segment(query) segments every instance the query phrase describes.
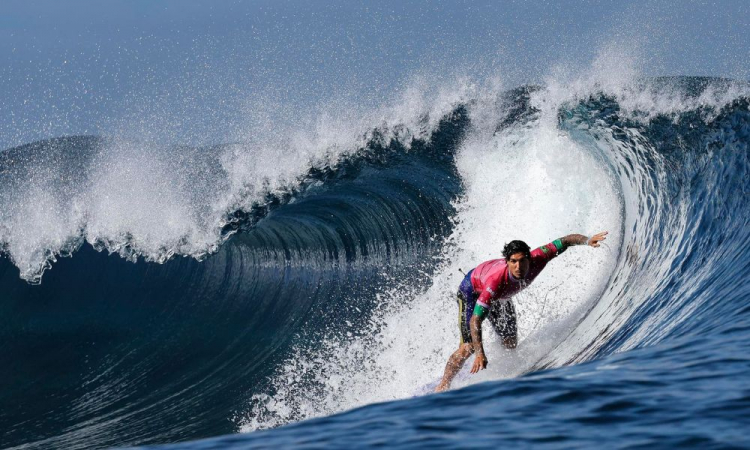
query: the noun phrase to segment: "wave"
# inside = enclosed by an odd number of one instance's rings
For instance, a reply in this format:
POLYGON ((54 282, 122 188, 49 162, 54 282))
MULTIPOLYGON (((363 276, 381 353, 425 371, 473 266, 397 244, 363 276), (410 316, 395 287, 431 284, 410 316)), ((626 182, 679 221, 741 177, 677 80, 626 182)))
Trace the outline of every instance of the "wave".
MULTIPOLYGON (((3 361, 13 365, 12 380, 34 379, 40 366, 51 367, 67 395, 45 402, 46 390, 28 391, 25 382, 13 382, 3 405, 7 441, 67 447, 110 445, 113 434, 130 440, 154 433, 153 417, 160 417, 159 439, 175 439, 187 433, 212 434, 231 431, 234 425, 226 420, 226 413, 239 407, 236 393, 254 390, 274 366, 268 362, 299 342, 296 332, 304 329, 309 340, 335 322, 341 335, 360 331, 377 305, 375 295, 393 280, 418 268, 430 274, 430 260, 443 236, 451 230, 452 202, 461 187, 451 158, 467 118, 459 109, 442 120, 430 142, 409 141, 409 147, 372 138, 366 148, 332 166, 311 168, 292 189, 267 193, 249 208, 229 213, 221 232, 225 240, 215 253, 203 259, 173 256, 174 249, 164 250, 170 256, 159 265, 134 251, 138 247, 133 237, 120 242, 81 242, 90 230, 81 230, 68 258, 58 259, 39 286, 23 281, 12 262, 17 246, 6 245, 11 257, 0 260, 4 336, 15 343, 3 351, 3 361), (55 432, 51 441, 26 434, 30 423, 55 432), (202 411, 194 425, 186 425, 181 418, 187 408, 202 411), (170 398, 182 398, 177 409, 170 398), (115 424, 114 417, 131 418, 115 424), (39 406, 48 413, 39 416, 39 406)), ((3 153, 9 198, 20 191, 28 174, 48 161, 73 165, 72 174, 108 144, 95 137, 71 137, 42 142, 3 153)), ((78 189, 81 179, 65 179, 78 189)))
POLYGON ((498 254, 504 242, 518 237, 536 246, 571 232, 611 231, 603 249, 575 248, 555 260, 535 284, 517 298, 520 348, 508 353, 488 336, 489 368, 470 382, 490 381, 592 360, 693 335, 709 335, 733 327, 748 288, 736 285, 750 270, 739 248, 748 241, 748 87, 745 83, 703 78, 662 78, 610 85, 595 81, 569 89, 549 84, 456 98, 407 122, 397 121, 359 133, 345 147, 326 147, 314 157, 268 159, 265 152, 239 144, 200 148, 159 148, 95 137, 66 137, 0 152, 0 240, 5 257, 0 259, 0 278, 3 340, 11 343, 0 356, 5 367, 14 364, 0 419, 10 445, 83 447, 161 442, 273 427, 374 403, 402 398, 438 376, 456 342, 453 296, 462 270, 498 254))

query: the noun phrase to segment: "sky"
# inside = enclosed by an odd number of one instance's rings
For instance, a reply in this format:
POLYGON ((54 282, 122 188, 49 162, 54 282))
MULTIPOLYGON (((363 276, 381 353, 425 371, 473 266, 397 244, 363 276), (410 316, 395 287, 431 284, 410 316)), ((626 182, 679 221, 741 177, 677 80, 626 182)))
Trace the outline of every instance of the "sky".
POLYGON ((176 144, 204 144, 235 141, 246 121, 260 105, 279 105, 278 111, 313 108, 339 96, 356 102, 377 104, 418 76, 438 84, 458 75, 481 77, 499 74, 507 87, 541 82, 553 67, 587 67, 603 46, 618 44, 638 51, 644 76, 695 75, 750 79, 750 2, 744 1, 461 1, 252 1, 142 0, 101 2, 92 0, 30 1, 3 0, 0 9, 0 149, 61 135, 86 134, 145 136, 176 144))

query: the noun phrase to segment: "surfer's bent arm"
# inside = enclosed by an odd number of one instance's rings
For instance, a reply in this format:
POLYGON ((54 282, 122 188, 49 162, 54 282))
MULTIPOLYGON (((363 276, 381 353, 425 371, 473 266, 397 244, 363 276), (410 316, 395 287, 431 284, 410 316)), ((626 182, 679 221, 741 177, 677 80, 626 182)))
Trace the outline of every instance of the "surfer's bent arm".
POLYGON ((475 360, 470 373, 475 373, 485 368, 487 364, 487 359, 484 353, 482 338, 481 324, 489 312, 491 300, 497 290, 500 281, 499 277, 496 277, 489 281, 488 285, 482 292, 477 300, 470 322, 470 330, 475 357, 475 360))
POLYGON ((479 305, 476 305, 474 314, 470 320, 470 329, 472 340, 472 344, 474 351, 475 359, 470 372, 475 373, 486 368, 487 364, 487 359, 484 353, 482 341, 482 337, 481 324, 486 316, 486 312, 483 316, 475 312, 479 309, 486 310, 479 305))
POLYGON ((484 351, 482 343, 482 339, 481 324, 488 314, 490 308, 489 304, 493 290, 489 287, 482 292, 475 305, 473 314, 470 320, 470 330, 474 352, 478 355, 483 355, 484 351))
MULTIPOLYGON (((485 319, 486 315, 479 315, 475 313, 470 320, 470 328, 471 336, 475 354, 484 354, 482 339, 482 321, 485 319)), ((478 309, 475 307, 475 311, 478 309)))

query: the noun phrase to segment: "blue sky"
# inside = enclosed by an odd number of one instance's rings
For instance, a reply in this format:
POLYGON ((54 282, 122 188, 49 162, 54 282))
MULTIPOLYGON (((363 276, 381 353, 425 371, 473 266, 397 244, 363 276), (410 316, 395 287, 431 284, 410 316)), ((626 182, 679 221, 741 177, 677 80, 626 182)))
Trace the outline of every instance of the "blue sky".
POLYGON ((426 74, 437 78, 457 73, 478 74, 500 71, 509 86, 542 80, 552 65, 586 66, 602 46, 613 42, 640 47, 643 55, 642 67, 645 75, 707 75, 749 79, 750 70, 750 1, 589 2, 429 1, 328 2, 274 1, 26 1, 4 0, 0 6, 0 59, 0 148, 65 134, 118 132, 123 130, 164 126, 166 139, 176 143, 225 142, 255 99, 272 97, 287 105, 311 105, 337 95, 373 100, 395 90, 413 75, 426 74))

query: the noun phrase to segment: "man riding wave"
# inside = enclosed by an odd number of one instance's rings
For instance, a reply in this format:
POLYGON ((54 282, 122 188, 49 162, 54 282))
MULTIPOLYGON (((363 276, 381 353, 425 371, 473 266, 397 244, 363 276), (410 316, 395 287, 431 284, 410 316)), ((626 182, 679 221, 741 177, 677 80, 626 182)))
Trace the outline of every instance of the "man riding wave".
POLYGON ((505 245, 502 254, 504 258, 487 261, 468 272, 459 287, 457 298, 459 309, 460 346, 448 360, 443 378, 436 388, 436 393, 447 390, 455 376, 472 353, 476 354, 470 373, 475 373, 487 367, 487 360, 482 343, 482 323, 486 317, 502 340, 503 344, 506 348, 515 348, 517 344, 517 330, 515 310, 510 298, 528 286, 539 274, 550 260, 559 255, 571 246, 587 244, 592 247, 599 247, 601 241, 606 239, 607 231, 594 235, 590 238, 580 234, 571 234, 533 250, 523 241, 515 240, 505 245))

